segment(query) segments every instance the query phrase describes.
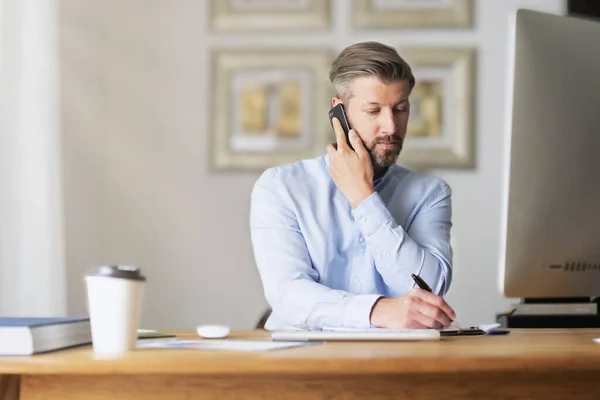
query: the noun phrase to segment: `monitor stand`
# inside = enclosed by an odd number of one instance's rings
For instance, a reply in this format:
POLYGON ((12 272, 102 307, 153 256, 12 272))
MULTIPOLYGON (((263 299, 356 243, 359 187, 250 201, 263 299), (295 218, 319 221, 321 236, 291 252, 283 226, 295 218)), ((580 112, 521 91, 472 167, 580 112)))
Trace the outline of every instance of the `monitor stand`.
POLYGON ((523 299, 521 303, 516 305, 514 309, 505 313, 497 314, 497 321, 503 328, 600 328, 600 323, 599 302, 600 298, 578 297, 574 298, 529 298, 523 299))

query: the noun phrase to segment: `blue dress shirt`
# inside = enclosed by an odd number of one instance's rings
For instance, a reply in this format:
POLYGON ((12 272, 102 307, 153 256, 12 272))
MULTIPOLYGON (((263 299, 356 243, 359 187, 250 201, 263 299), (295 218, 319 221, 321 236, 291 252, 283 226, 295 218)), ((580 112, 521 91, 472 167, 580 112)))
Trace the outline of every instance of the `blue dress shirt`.
POLYGON ((336 186, 329 174, 329 155, 267 169, 256 182, 252 190, 250 219, 251 237, 254 254, 266 298, 273 311, 264 328, 271 330, 289 328, 319 329, 324 326, 369 327, 371 309, 378 298, 400 296, 416 286, 410 273, 419 274, 438 295, 446 294, 451 281, 452 249, 450 244, 451 216, 451 189, 445 182, 439 179, 415 173, 394 164, 383 176, 374 182, 375 192, 354 209, 336 186))

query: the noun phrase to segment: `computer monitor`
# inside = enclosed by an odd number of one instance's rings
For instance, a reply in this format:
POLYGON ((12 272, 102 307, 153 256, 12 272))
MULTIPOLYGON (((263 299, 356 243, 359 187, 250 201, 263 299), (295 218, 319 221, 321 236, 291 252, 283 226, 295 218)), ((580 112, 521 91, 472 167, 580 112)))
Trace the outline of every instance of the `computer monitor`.
POLYGON ((513 20, 509 66, 508 114, 505 146, 501 256, 500 265, 500 290, 505 297, 542 299, 551 298, 596 297, 600 294, 600 22, 519 9, 513 20))

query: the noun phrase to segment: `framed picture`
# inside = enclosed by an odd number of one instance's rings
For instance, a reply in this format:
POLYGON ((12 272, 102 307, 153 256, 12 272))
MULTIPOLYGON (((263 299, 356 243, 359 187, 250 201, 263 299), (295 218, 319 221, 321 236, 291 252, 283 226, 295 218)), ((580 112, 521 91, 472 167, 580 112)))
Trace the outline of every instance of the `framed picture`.
POLYGON ((211 13, 210 14, 212 30, 217 32, 236 31, 274 31, 307 30, 326 30, 330 28, 331 8, 331 0, 210 0, 211 13))
POLYGON ((407 28, 411 29, 428 28, 473 28, 474 0, 353 0, 353 23, 356 28, 365 29, 402 29, 407 28))
POLYGON ((313 157, 325 153, 327 144, 331 138, 331 128, 328 115, 334 91, 328 77, 333 54, 327 50, 308 50, 247 49, 216 51, 212 55, 212 92, 214 100, 209 114, 213 119, 210 132, 212 139, 211 165, 213 170, 246 170, 261 171, 269 167, 313 157))
POLYGON ((475 75, 476 51, 469 48, 461 49, 431 48, 413 49, 398 50, 411 66, 416 80, 416 84, 410 96, 410 114, 407 134, 404 147, 398 161, 401 165, 416 169, 441 168, 474 168, 475 139, 474 134, 475 75))

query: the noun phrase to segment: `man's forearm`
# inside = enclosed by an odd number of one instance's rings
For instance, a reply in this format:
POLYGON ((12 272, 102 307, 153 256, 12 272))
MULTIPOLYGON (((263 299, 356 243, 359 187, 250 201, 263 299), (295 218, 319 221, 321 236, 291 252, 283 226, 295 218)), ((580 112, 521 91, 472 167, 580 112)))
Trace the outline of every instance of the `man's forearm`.
POLYGON ((355 295, 344 291, 334 290, 307 279, 298 279, 279 284, 269 285, 266 292, 268 301, 275 313, 288 324, 299 328, 310 329, 320 329, 326 326, 336 326, 366 328, 370 327, 370 316, 373 305, 381 295, 355 295))

